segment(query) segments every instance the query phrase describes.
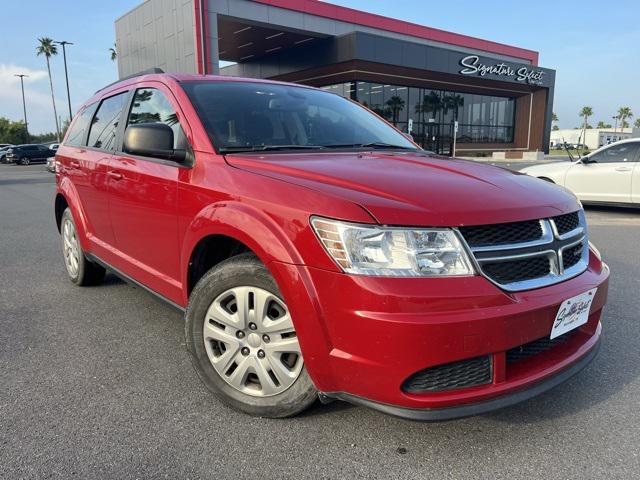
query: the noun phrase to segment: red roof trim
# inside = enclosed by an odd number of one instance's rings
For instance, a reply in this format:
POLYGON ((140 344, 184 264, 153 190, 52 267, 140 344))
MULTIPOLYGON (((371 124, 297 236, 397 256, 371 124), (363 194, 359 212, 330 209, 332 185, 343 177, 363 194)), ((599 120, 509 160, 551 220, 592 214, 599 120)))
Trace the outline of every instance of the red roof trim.
POLYGON ((479 50, 526 60, 537 66, 538 62, 538 52, 490 41, 420 25, 413 23, 395 19, 315 0, 252 0, 258 3, 346 22, 426 39, 457 46, 479 50))

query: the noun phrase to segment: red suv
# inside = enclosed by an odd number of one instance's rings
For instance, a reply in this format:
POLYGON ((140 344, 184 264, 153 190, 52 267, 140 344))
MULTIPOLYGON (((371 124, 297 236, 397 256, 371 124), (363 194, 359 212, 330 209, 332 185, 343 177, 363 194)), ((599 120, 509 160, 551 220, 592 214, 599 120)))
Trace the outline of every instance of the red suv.
POLYGON ((332 93, 300 85, 226 77, 156 74, 127 78, 100 91, 80 109, 57 153, 55 213, 69 277, 79 286, 99 283, 108 269, 186 312, 186 343, 200 379, 222 402, 259 417, 283 417, 299 413, 317 400, 341 399, 411 419, 440 420, 481 413, 527 399, 569 378, 593 359, 599 346, 601 312, 607 296, 608 269, 588 239, 584 212, 575 196, 560 187, 502 169, 433 155, 420 149, 404 135, 363 106, 332 93))

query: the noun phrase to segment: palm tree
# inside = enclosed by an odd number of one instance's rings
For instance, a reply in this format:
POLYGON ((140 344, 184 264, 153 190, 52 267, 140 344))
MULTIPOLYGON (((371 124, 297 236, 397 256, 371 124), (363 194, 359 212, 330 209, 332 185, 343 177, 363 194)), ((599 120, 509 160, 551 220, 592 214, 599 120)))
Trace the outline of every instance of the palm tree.
POLYGON ((444 104, 446 105, 446 109, 452 109, 454 112, 454 121, 458 120, 459 109, 464 106, 464 97, 458 94, 446 95, 444 99, 444 104))
POLYGON ((116 42, 115 44, 114 42, 113 47, 109 48, 111 62, 116 60, 118 55, 117 53, 116 42))
POLYGON ((608 129, 612 128, 612 125, 604 122, 603 121, 599 121, 596 127, 596 128, 601 129, 608 129))
POLYGON ((405 105, 405 101, 401 97, 397 96, 392 96, 387 100, 386 104, 389 108, 391 112, 391 117, 393 125, 397 125, 400 111, 404 109, 405 105))
POLYGON ((618 117, 620 118, 621 122, 621 128, 626 128, 630 125, 626 122, 627 117, 628 118, 634 117, 630 107, 620 107, 618 111, 618 117))
POLYGON ((433 112, 434 116, 443 106, 442 101, 439 94, 435 91, 431 91, 428 95, 424 95, 423 100, 421 104, 416 105, 416 113, 426 113, 433 112))
POLYGON ((50 84, 51 93, 56 127, 57 141, 60 142, 60 130, 54 95, 51 71, 50 66, 50 57, 57 54, 57 48, 52 39, 48 37, 42 37, 38 39, 39 44, 35 51, 37 56, 43 55, 45 56, 50 84))
POLYGON ((579 113, 579 116, 583 117, 584 120, 583 125, 583 141, 582 143, 586 144, 586 131, 588 124, 588 118, 593 115, 593 111, 592 107, 588 106, 584 106, 579 113))

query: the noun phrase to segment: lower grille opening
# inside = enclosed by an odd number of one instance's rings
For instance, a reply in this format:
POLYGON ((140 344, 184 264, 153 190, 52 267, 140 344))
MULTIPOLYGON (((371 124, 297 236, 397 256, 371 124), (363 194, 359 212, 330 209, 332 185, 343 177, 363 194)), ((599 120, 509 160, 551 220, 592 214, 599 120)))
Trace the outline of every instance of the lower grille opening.
POLYGON ((487 263, 482 265, 482 269, 486 275, 495 281, 501 284, 507 284, 512 282, 529 280, 544 277, 550 274, 551 269, 548 257, 532 257, 532 258, 510 261, 505 261, 493 263, 487 263))
POLYGON ((507 364, 512 364, 550 350, 558 346, 563 344, 569 340, 574 332, 568 332, 562 335, 553 339, 547 337, 536 340, 511 349, 506 352, 506 360, 507 364))
POLYGON ((491 356, 487 355, 433 367, 422 370, 410 376, 402 385, 402 390, 408 393, 414 393, 433 392, 465 388, 492 383, 492 365, 491 356))

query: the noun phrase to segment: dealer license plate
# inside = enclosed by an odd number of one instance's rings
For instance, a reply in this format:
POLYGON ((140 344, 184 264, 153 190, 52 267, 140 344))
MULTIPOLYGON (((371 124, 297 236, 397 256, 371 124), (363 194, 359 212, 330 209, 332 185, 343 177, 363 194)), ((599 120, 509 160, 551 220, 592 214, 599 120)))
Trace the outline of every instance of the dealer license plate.
POLYGON ((591 305, 597 289, 593 289, 573 297, 564 301, 561 305, 555 319, 551 330, 550 339, 553 339, 586 323, 588 320, 591 305))

